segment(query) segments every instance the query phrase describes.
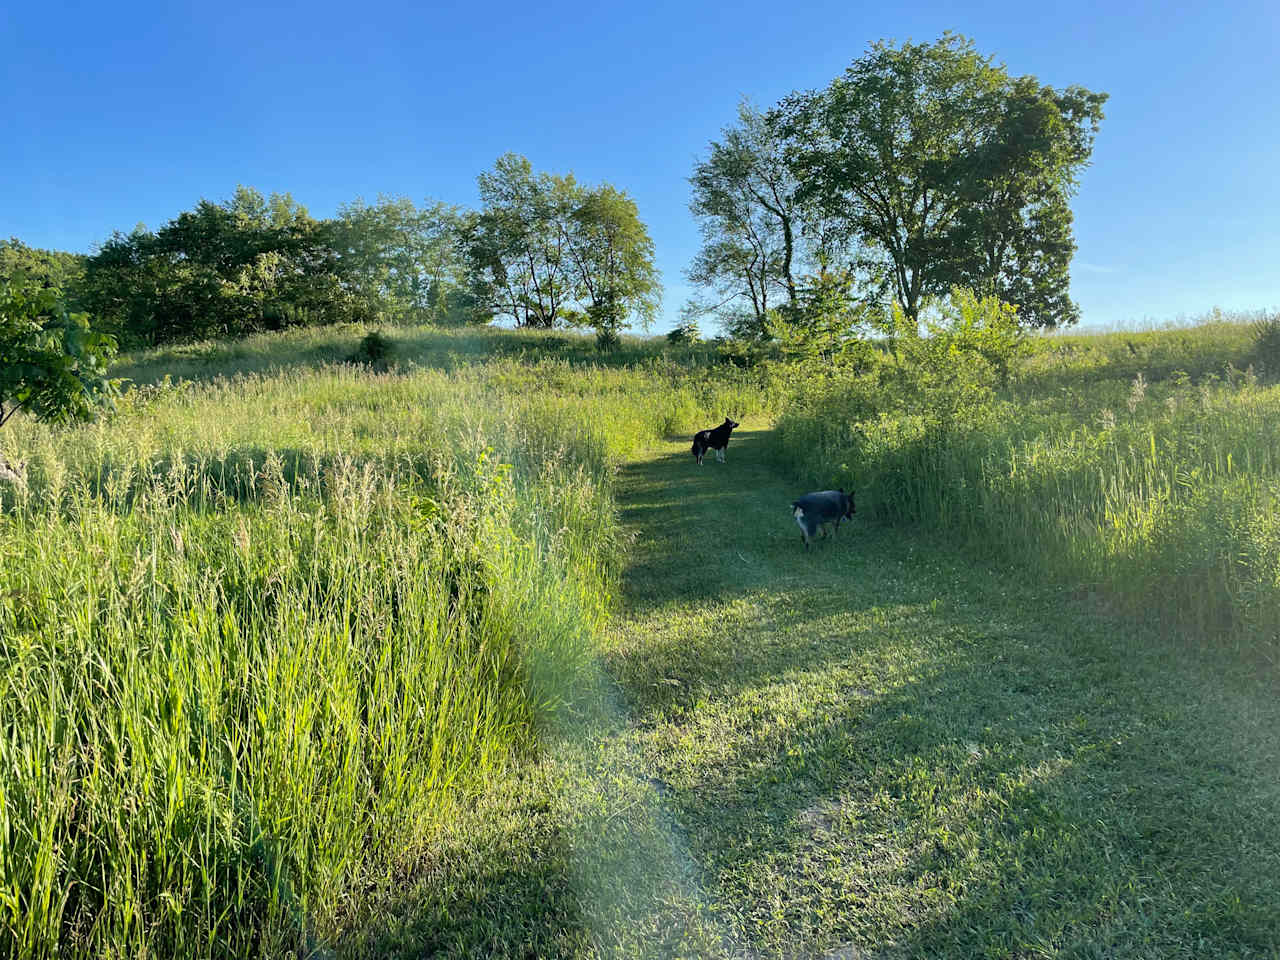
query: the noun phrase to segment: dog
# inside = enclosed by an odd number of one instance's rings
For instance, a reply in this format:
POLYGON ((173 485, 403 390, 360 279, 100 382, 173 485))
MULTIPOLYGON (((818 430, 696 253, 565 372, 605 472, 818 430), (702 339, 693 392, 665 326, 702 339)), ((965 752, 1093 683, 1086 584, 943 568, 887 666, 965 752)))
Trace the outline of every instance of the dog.
POLYGON ((853 492, 846 493, 841 489, 809 493, 792 502, 793 516, 802 533, 802 541, 808 551, 813 536, 819 529, 823 529, 823 537, 827 535, 823 525, 832 522, 836 531, 843 519, 852 519, 856 511, 853 492))
POLYGON ((709 450, 715 450, 718 462, 725 462, 725 453, 732 430, 740 425, 727 417, 722 424, 714 428, 700 431, 693 437, 692 452, 698 464, 702 466, 704 454, 709 450))

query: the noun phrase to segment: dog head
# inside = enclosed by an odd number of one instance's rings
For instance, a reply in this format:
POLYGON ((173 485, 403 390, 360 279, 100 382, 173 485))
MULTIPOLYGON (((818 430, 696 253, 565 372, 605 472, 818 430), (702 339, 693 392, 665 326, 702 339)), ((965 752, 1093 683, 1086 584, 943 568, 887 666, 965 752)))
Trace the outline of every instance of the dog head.
POLYGON ((842 516, 846 519, 852 519, 856 511, 854 496, 854 492, 846 493, 842 488, 838 491, 843 495, 845 511, 842 516))
POLYGON ((724 422, 721 426, 727 428, 731 430, 740 426, 739 422, 732 421, 727 415, 724 422))

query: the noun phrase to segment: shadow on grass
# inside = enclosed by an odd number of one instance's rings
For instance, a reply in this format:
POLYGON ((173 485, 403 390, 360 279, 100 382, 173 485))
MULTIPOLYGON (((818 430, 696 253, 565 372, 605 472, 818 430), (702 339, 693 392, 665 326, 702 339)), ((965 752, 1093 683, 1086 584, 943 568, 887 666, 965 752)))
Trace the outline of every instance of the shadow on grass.
POLYGON ((970 642, 931 648, 904 671, 907 678, 881 693, 861 687, 856 671, 824 664, 822 684, 778 680, 738 692, 742 702, 699 705, 716 720, 684 736, 705 741, 714 731, 734 741, 689 764, 675 752, 659 761, 674 784, 666 794, 720 900, 734 904, 766 953, 783 955, 853 942, 897 956, 1172 955, 1195 943, 1204 955, 1257 955, 1280 946, 1280 815, 1247 770, 1222 750, 1217 717, 1193 708, 1157 670, 1133 669, 1100 632, 1066 650, 1060 644, 1061 625, 1030 622, 1026 633, 982 632, 970 623, 970 642))
POLYGON ((711 602, 726 595, 812 577, 819 582, 830 578, 833 569, 845 569, 865 533, 857 521, 805 551, 789 503, 807 490, 781 484, 768 465, 764 448, 768 431, 735 431, 726 453, 726 464, 709 459, 699 467, 688 452, 688 441, 679 439, 677 450, 622 468, 623 522, 641 537, 623 584, 628 609, 640 615, 664 602, 694 600, 699 593, 711 602))
POLYGON ((343 957, 373 958, 450 956, 531 958, 579 956, 585 938, 585 924, 575 882, 569 842, 540 789, 527 786, 522 796, 510 795, 466 815, 426 850, 422 856, 382 882, 371 899, 371 916, 354 918, 355 934, 336 944, 343 957))
MULTIPOLYGON (((706 901, 665 902, 674 918, 710 913, 728 919, 738 946, 683 952, 691 956, 818 956, 848 944, 877 957, 1260 955, 1280 947, 1280 804, 1263 781, 1276 744, 1232 744, 1229 719, 1138 638, 1116 636, 1114 624, 1073 610, 912 534, 858 524, 806 554, 785 507, 796 494, 765 466, 763 432, 736 433, 725 463, 696 467, 685 446, 622 470, 623 520, 637 538, 623 587, 626 611, 605 661, 632 714, 597 743, 630 777, 602 762, 604 794, 578 785, 544 810, 536 790, 514 789, 509 810, 482 809, 443 840, 384 899, 381 915, 348 950, 353 956, 580 956, 598 953, 583 887, 583 835, 604 831, 641 848, 627 869, 667 870, 627 829, 635 784, 651 784, 686 849, 706 901)), ((673 955, 652 916, 618 955, 673 955)))

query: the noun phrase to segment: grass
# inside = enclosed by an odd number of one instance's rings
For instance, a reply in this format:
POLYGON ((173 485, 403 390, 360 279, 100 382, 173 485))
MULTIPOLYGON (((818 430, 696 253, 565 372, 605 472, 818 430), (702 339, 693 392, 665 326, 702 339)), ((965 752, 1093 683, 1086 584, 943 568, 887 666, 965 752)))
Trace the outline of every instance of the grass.
POLYGON ((925 535, 857 522, 806 554, 785 507, 797 488, 770 464, 771 434, 757 428, 734 439, 726 466, 695 467, 682 444, 663 444, 623 468, 618 493, 635 546, 622 584, 623 612, 610 627, 602 661, 607 697, 596 715, 558 732, 547 753, 444 833, 426 855, 385 887, 361 935, 339 945, 350 956, 1092 957, 1265 956, 1280 949, 1280 798, 1273 769, 1280 733, 1273 681, 1252 676, 1234 660, 1179 647, 1101 615, 1085 598, 1024 582, 1016 570, 974 563, 925 535))
POLYGON ((320 370, 361 356, 360 343, 373 332, 385 340, 389 352, 379 360, 406 370, 416 367, 450 370, 472 364, 506 360, 524 363, 552 360, 573 368, 622 369, 668 364, 686 373, 715 365, 715 348, 707 344, 670 345, 662 338, 623 337, 616 349, 599 351, 594 335, 562 331, 510 330, 491 327, 369 327, 359 324, 299 329, 283 333, 254 335, 237 341, 202 341, 133 352, 113 369, 113 375, 141 384, 155 384, 167 377, 173 380, 199 380, 302 369, 320 370))
POLYGON ((867 400, 866 377, 839 377, 795 391, 779 419, 778 461, 804 483, 857 488, 868 511, 882 520, 932 529, 974 555, 1017 561, 1053 583, 1094 588, 1116 609, 1216 643, 1227 643, 1273 664, 1280 658, 1280 575, 1274 505, 1280 489, 1280 389, 1233 365, 1258 351, 1249 326, 1219 323, 1201 328, 1150 333, 1132 357, 1121 334, 1086 339, 1074 355, 1048 365, 1042 348, 1021 365, 1015 385, 948 422, 923 405, 910 408, 867 400))
POLYGON ((333 938, 370 884, 435 833, 456 808, 536 749, 537 734, 575 701, 616 583, 619 550, 611 489, 616 458, 665 431, 699 421, 701 404, 759 404, 746 380, 676 385, 660 372, 597 366, 575 371, 568 360, 463 362, 446 371, 419 366, 377 376, 345 365, 313 369, 289 342, 266 372, 140 387, 125 397, 115 418, 89 427, 57 430, 19 421, 4 433, 6 459, 21 466, 25 481, 0 491, 0 692, 8 708, 0 738, 0 950, 14 956, 256 956, 333 938))
MULTIPOLYGON (((1273 665, 1237 644, 1183 642, 1154 623, 1117 616, 1117 574, 1140 586, 1129 596, 1205 599, 1160 558, 1258 559, 1225 609, 1261 617, 1270 607, 1266 569, 1273 390, 1223 366, 1219 381, 1157 380, 1129 409, 1133 383, 1111 374, 1056 380, 1068 358, 1031 357, 1018 395, 988 408, 940 446, 910 418, 883 417, 809 443, 794 410, 768 430, 787 381, 715 365, 707 348, 629 341, 602 357, 588 338, 481 331, 385 330, 384 372, 346 365, 370 330, 343 328, 137 354, 119 371, 138 382, 110 422, 58 430, 16 420, 0 440, 27 479, 0 494, 0 831, 0 953, 13 956, 1010 957, 1268 956, 1280 952, 1280 720, 1273 665), (800 491, 844 478, 842 463, 878 471, 855 524, 806 553, 785 505, 800 491), (730 414, 744 422, 723 464, 693 465, 684 437, 730 414), (1105 550, 1057 551, 1063 532, 1101 534, 1105 550), (1236 539, 1214 554, 1223 501, 1236 539), (1080 504, 1106 523, 1063 523, 1080 504)), ((1130 348, 1103 344, 1087 368, 1118 370, 1130 348)), ((1222 606, 1211 607, 1199 631, 1220 640, 1222 606)))

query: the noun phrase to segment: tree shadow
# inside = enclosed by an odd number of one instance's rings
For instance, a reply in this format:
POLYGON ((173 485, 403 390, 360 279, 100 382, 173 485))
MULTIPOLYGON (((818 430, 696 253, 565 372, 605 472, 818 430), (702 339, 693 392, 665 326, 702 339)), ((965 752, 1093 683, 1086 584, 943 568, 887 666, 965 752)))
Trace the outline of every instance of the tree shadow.
POLYGON ((998 631, 911 669, 911 678, 883 693, 853 688, 792 708, 765 682, 753 701, 791 713, 784 724, 763 723, 694 772, 669 759, 667 799, 718 895, 761 931, 763 952, 793 955, 801 943, 818 951, 851 941, 896 956, 1027 955, 1062 951, 1080 955, 1175 951, 1195 942, 1206 955, 1252 955, 1280 945, 1280 813, 1239 759, 1223 752, 1216 730, 1223 719, 1174 700, 1179 690, 1153 687, 1151 670, 1135 669, 1101 639, 1072 651, 1019 642, 1018 633, 998 631))

